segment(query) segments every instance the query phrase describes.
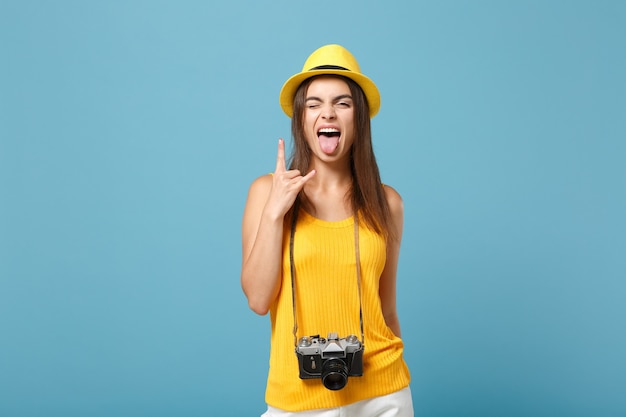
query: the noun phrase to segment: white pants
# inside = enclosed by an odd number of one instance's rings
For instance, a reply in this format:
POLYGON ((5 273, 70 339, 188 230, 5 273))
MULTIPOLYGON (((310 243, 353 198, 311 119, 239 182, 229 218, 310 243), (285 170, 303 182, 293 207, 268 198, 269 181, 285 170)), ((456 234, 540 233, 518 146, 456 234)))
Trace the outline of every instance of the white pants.
POLYGON ((414 417, 411 392, 409 387, 408 387, 391 394, 360 401, 349 405, 335 408, 313 410, 298 412, 288 412, 269 406, 267 411, 261 417, 414 417))

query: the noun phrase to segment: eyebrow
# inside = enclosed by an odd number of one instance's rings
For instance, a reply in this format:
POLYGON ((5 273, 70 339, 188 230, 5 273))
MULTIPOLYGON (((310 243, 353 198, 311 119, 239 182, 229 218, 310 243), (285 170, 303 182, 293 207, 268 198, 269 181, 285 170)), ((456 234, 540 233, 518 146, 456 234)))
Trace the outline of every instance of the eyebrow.
MULTIPOLYGON (((343 94, 333 98, 333 101, 338 101, 344 99, 351 99, 352 101, 352 96, 349 94, 343 94)), ((313 96, 309 97, 307 97, 305 101, 323 101, 321 98, 313 96)))

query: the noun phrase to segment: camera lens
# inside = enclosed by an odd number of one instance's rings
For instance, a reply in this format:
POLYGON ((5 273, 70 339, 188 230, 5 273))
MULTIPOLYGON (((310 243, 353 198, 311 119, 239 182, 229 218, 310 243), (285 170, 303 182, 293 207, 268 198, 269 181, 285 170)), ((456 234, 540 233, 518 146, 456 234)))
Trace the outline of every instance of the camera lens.
POLYGON ((348 371, 346 363, 339 359, 328 359, 323 363, 321 376, 323 384, 328 390, 340 390, 346 385, 348 376, 348 371))

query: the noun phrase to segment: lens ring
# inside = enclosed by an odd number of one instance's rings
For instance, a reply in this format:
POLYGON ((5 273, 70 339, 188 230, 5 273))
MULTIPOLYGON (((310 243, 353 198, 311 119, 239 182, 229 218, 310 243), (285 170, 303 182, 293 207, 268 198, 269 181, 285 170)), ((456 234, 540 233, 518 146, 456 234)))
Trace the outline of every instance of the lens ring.
POLYGON ((323 384, 328 390, 339 390, 345 387, 347 383, 348 373, 348 368, 344 361, 335 358, 333 359, 329 359, 323 362, 321 376, 323 384))

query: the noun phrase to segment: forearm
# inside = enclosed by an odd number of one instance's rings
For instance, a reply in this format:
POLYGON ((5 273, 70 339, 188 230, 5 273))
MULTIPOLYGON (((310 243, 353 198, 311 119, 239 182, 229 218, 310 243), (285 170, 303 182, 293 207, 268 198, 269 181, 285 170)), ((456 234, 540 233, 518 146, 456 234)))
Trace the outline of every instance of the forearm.
POLYGON ((249 253, 244 255, 241 277, 242 288, 247 298, 250 308, 258 314, 262 315, 266 314, 280 289, 281 268, 282 260, 283 226, 283 218, 275 218, 264 213, 251 249, 249 253))
POLYGON ((401 338, 401 332, 399 319, 397 313, 392 313, 394 314, 389 314, 385 315, 385 321, 387 325, 392 331, 396 336, 401 338))
POLYGON ((254 181, 250 188, 243 218, 242 231, 242 263, 241 284, 251 309, 257 313, 262 315, 266 314, 280 289, 281 279, 283 228, 284 217, 292 206, 298 194, 304 186, 315 174, 314 169, 303 177, 298 170, 286 170, 284 151, 284 143, 281 138, 278 145, 277 166, 274 174, 263 176, 254 181))

